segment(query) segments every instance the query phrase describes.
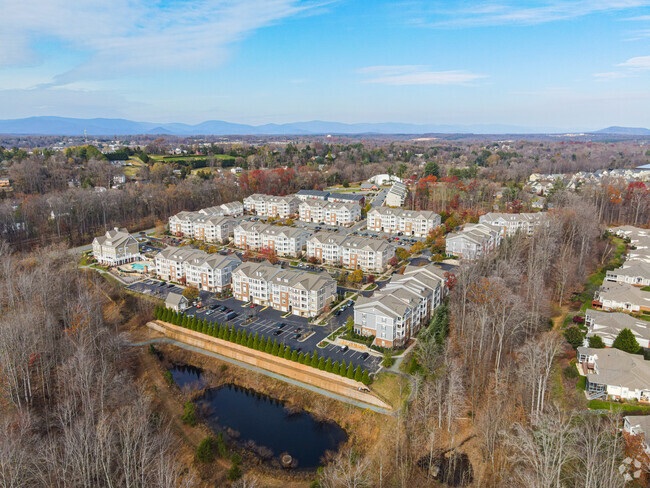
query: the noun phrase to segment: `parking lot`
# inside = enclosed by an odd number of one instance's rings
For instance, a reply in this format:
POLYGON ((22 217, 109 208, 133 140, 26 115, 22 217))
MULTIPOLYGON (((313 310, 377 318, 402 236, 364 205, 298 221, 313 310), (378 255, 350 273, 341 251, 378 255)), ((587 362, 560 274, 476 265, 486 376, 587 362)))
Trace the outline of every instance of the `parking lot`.
MULTIPOLYGON (((199 300, 202 306, 199 310, 196 306, 189 307, 185 312, 200 319, 206 318, 210 322, 226 323, 239 329, 244 329, 249 333, 257 334, 288 345, 293 350, 305 353, 317 350, 319 355, 332 358, 332 362, 345 360, 346 364, 352 363, 373 372, 378 369, 381 358, 370 355, 365 359, 361 352, 349 349, 344 352, 340 347, 329 344, 323 348, 317 348, 317 344, 320 342, 340 324, 344 323, 353 312, 353 306, 349 307, 337 317, 335 317, 332 326, 317 326, 309 323, 307 318, 291 315, 282 318, 283 312, 257 305, 253 307, 232 298, 218 300, 209 292, 201 291, 199 300), (225 320, 229 310, 237 314, 233 319, 225 320), (225 311, 219 310, 223 307, 228 307, 225 311), (278 327, 281 323, 286 325, 278 327)), ((154 280, 145 280, 130 285, 128 289, 164 300, 170 292, 182 293, 182 287, 166 284, 160 286, 161 282, 154 280)))

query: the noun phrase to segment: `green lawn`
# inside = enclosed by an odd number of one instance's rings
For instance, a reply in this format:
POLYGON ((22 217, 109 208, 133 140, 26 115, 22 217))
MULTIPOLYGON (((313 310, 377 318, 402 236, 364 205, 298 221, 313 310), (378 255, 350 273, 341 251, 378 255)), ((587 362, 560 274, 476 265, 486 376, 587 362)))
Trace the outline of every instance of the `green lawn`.
POLYGON ((591 400, 588 404, 588 408, 594 410, 611 410, 615 411, 620 410, 626 412, 650 412, 650 406, 645 405, 611 402, 600 400, 591 400))
POLYGON ((642 287, 641 290, 646 292, 650 292, 650 286, 645 286, 647 287, 642 287))

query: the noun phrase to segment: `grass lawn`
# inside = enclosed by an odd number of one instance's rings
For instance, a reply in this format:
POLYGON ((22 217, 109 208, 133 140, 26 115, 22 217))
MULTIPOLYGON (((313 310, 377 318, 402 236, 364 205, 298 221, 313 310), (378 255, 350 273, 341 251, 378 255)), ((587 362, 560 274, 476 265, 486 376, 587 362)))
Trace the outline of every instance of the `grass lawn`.
POLYGON ((124 175, 130 178, 136 177, 139 169, 139 167, 137 166, 124 166, 123 171, 124 175))
POLYGON ((372 390, 395 408, 399 408, 405 400, 407 400, 410 393, 410 383, 406 378, 390 373, 383 372, 377 375, 371 386, 372 390))
POLYGON ((576 385, 576 389, 579 391, 585 391, 586 387, 586 376, 581 376, 578 380, 576 385))
POLYGON ((593 410, 620 410, 626 412, 639 412, 650 413, 650 406, 645 405, 611 402, 600 400, 592 400, 588 402, 588 407, 593 410))
POLYGON ((642 287, 641 290, 646 292, 650 292, 650 286, 645 286, 647 287, 642 287))

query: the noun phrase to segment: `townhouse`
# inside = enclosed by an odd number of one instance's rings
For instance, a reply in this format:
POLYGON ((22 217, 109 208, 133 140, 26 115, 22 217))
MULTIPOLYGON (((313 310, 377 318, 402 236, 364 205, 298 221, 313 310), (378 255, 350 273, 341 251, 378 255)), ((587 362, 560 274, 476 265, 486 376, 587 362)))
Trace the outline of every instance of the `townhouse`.
POLYGON ((527 213, 500 213, 492 212, 484 215, 479 218, 479 223, 484 224, 488 224, 503 228, 506 236, 513 236, 519 232, 530 237, 538 227, 544 223, 548 222, 548 216, 545 212, 527 213))
POLYGON ((244 249, 256 250, 263 249, 270 249, 275 251, 278 255, 285 256, 298 256, 302 251, 311 233, 305 230, 289 227, 250 222, 242 222, 234 228, 234 237, 233 241, 235 246, 244 249))
POLYGON ((400 182, 394 182, 385 199, 384 205, 390 207, 401 207, 404 203, 406 199, 408 192, 408 188, 404 183, 400 182))
POLYGON ((643 291, 641 288, 624 283, 612 282, 604 282, 602 286, 595 292, 592 305, 606 311, 619 310, 624 310, 630 312, 635 312, 650 311, 650 292, 643 291))
POLYGON ((588 330, 586 336, 587 339, 595 335, 600 336, 606 346, 612 347, 614 341, 621 331, 626 328, 630 330, 635 337, 640 346, 646 348, 650 347, 650 323, 641 319, 638 319, 628 314, 617 312, 607 312, 591 309, 587 309, 585 315, 585 324, 588 330))
POLYGON ((231 218, 223 216, 205 215, 202 214, 192 221, 192 225, 193 231, 192 236, 194 239, 209 242, 225 242, 233 234, 236 221, 231 218))
POLYGON ((636 286, 645 287, 650 286, 650 263, 639 260, 631 260, 624 263, 622 267, 612 270, 608 270, 605 278, 607 281, 630 284, 636 286))
POLYGON ((580 346, 577 350, 577 358, 579 369, 582 375, 586 377, 586 391, 590 398, 604 398, 630 400, 635 400, 643 402, 650 402, 650 361, 645 361, 643 356, 629 353, 614 348, 600 349, 594 349, 580 346))
POLYGON ((199 250, 188 248, 182 248, 170 246, 157 254, 155 258, 156 273, 159 278, 170 281, 183 283, 194 286, 200 289, 212 292, 220 292, 231 286, 232 272, 241 264, 241 260, 234 255, 209 254, 199 250))
POLYGON ((337 225, 341 226, 350 225, 361 219, 361 206, 351 203, 344 203, 330 202, 319 200, 305 200, 299 206, 299 219, 304 222, 325 223, 331 225, 337 225))
POLYGON ((106 232, 105 235, 94 238, 92 245, 93 256, 99 263, 110 266, 119 265, 135 261, 140 260, 141 256, 137 240, 129 234, 127 230, 123 228, 122 229, 115 227, 114 229, 106 232))
POLYGON ((383 240, 359 237, 345 236, 331 232, 320 232, 307 239, 307 257, 312 257, 323 263, 342 266, 351 269, 361 269, 367 272, 381 272, 387 268, 390 260, 395 254, 393 246, 383 240))
POLYGON ((449 233, 446 237, 446 254, 449 256, 455 256, 462 260, 473 261, 487 254, 499 246, 503 238, 505 232, 502 228, 488 224, 482 224, 467 224, 459 231, 449 233))
POLYGON ((427 324, 433 311, 441 304, 446 292, 446 279, 443 270, 431 264, 421 267, 407 266, 403 275, 395 275, 383 289, 368 297, 360 297, 357 301, 354 308, 354 328, 355 332, 362 335, 375 337, 374 343, 382 347, 392 347, 404 345, 420 330, 422 326, 427 324))
POLYGON ((262 306, 268 306, 281 311, 305 317, 315 317, 322 313, 329 304, 336 298, 336 281, 326 273, 310 273, 277 267, 267 262, 261 263, 248 262, 243 264, 234 271, 232 277, 233 294, 236 299, 247 302, 251 301, 262 306))
POLYGON ((329 202, 342 203, 353 203, 358 205, 362 207, 365 205, 365 196, 363 195, 352 193, 340 193, 334 192, 329 194, 328 200, 329 202))
POLYGON ((394 234, 401 232, 405 235, 420 237, 425 237, 434 229, 441 224, 441 216, 431 211, 414 211, 397 208, 385 207, 378 207, 370 210, 367 215, 367 230, 378 231, 394 234))
POLYGON ((295 194, 296 198, 300 199, 301 201, 314 200, 326 201, 330 197, 330 192, 326 191, 301 189, 295 194))

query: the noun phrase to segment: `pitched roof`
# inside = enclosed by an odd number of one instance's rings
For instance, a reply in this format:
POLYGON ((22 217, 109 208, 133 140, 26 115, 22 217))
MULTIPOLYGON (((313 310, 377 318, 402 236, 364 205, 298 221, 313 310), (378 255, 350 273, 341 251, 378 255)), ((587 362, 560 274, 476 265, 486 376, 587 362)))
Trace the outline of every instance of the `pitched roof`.
POLYGON ((170 292, 167 296, 165 300, 165 305, 169 308, 175 308, 179 306, 183 302, 188 302, 187 298, 180 294, 174 292, 170 292))
POLYGON ((96 242, 100 245, 110 247, 118 247, 126 243, 127 241, 131 240, 135 241, 135 238, 132 237, 125 228, 120 228, 122 229, 116 227, 112 230, 107 231, 104 236, 99 236, 94 239, 94 242, 96 242))
POLYGON ((587 309, 586 314, 588 321, 593 322, 593 327, 590 328, 590 335, 598 335, 604 338, 610 338, 613 340, 619 333, 624 328, 631 330, 635 337, 650 340, 650 323, 641 319, 637 319, 628 314, 617 312, 606 312, 597 310, 587 309))
POLYGON ((580 348, 580 351, 586 353, 595 357, 595 361, 598 373, 591 373, 587 375, 589 382, 593 383, 611 385, 619 385, 633 389, 650 389, 650 362, 644 360, 643 356, 634 354, 630 354, 620 350, 611 348, 602 349, 580 348))

